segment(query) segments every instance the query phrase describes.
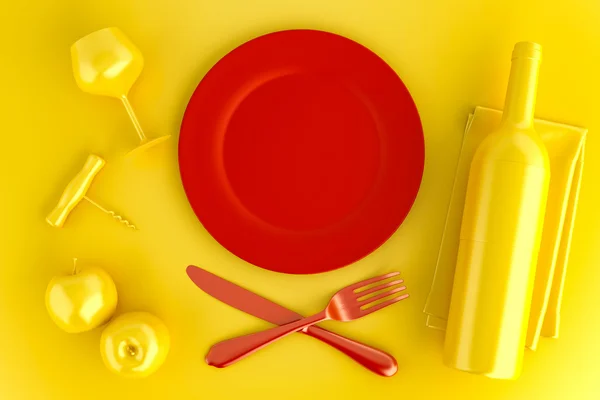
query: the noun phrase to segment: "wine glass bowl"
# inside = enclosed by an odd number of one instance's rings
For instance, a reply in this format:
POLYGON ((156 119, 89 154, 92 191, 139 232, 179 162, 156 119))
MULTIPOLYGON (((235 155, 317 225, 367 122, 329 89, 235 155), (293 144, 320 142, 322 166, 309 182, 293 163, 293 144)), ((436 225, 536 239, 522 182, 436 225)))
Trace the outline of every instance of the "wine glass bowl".
POLYGON ((137 47, 117 28, 105 28, 89 34, 75 42, 71 48, 71 52, 74 76, 77 84, 82 91, 94 94, 120 98, 127 96, 128 92, 140 75, 144 65, 143 56, 137 47))
POLYGON ((71 47, 72 68, 77 85, 82 91, 92 94, 113 97, 121 100, 136 130, 140 143, 138 147, 131 151, 129 155, 140 152, 168 139, 171 135, 167 135, 152 139, 147 138, 139 122, 127 97, 131 88, 140 75, 144 65, 144 60, 140 51, 120 29, 115 27, 109 27, 91 33, 77 40, 71 47))

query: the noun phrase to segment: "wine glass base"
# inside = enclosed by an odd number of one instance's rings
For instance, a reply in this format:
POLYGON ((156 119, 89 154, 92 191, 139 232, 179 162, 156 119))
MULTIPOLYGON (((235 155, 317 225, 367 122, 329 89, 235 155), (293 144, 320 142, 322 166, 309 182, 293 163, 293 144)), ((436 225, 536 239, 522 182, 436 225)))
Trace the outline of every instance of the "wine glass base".
POLYGON ((166 135, 160 137, 143 142, 143 143, 129 152, 127 153, 127 157, 131 157, 146 151, 150 148, 165 141, 171 137, 171 135, 166 135))

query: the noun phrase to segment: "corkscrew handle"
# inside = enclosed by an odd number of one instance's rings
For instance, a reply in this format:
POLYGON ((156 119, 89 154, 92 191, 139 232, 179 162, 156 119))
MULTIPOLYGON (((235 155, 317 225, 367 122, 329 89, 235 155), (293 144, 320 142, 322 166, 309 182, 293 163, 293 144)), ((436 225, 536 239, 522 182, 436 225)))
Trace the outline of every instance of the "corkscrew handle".
POLYGON ((73 209, 85 196, 90 185, 97 174, 105 164, 105 160, 98 156, 91 154, 88 157, 82 169, 69 183, 65 189, 55 208, 49 214, 45 219, 52 227, 62 227, 66 220, 69 214, 73 209))

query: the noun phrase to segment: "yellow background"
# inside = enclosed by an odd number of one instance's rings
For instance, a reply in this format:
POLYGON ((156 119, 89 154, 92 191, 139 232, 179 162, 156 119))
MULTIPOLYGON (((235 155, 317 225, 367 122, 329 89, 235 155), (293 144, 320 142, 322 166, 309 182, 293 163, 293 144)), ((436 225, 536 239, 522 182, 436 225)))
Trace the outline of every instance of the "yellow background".
POLYGON ((598 171, 600 147, 595 135, 600 125, 600 4, 596 1, 368 0, 243 0, 9 1, 0 8, 1 147, 0 152, 2 235, 0 242, 0 396, 4 399, 231 399, 238 398, 293 399, 324 398, 597 399, 600 395, 600 325, 597 311, 600 251, 598 171), (265 271, 242 262, 217 245, 197 221, 187 203, 178 175, 176 143, 182 115, 193 89, 210 67, 230 49, 257 35, 286 28, 318 28, 341 33, 370 47, 392 65, 412 92, 423 121, 427 153, 425 177, 416 203, 407 221, 383 247, 364 260, 341 270, 316 276, 288 276, 265 271), (442 333, 426 328, 422 310, 433 272, 467 113, 476 105, 501 108, 514 42, 531 39, 544 45, 545 56, 541 71, 537 117, 590 128, 581 198, 565 292, 560 339, 544 339, 536 353, 527 352, 523 376, 516 382, 495 381, 447 369, 441 362, 442 333), (329 323, 325 326, 394 354, 401 368, 392 379, 377 377, 333 349, 303 335, 292 336, 225 370, 208 367, 202 360, 211 343, 270 325, 211 299, 190 283, 184 271, 190 262, 204 267, 306 315, 324 306, 330 294, 352 281, 399 268, 410 287, 410 300, 358 321, 346 324, 329 323), (164 366, 147 380, 129 381, 112 375, 103 367, 99 353, 100 330, 78 335, 67 335, 53 326, 44 309, 44 290, 52 275, 70 272, 72 257, 80 257, 81 266, 98 264, 114 276, 120 295, 119 311, 147 310, 161 317, 171 329, 173 348, 164 366), (131 101, 150 136, 171 133, 175 137, 134 166, 122 162, 122 155, 137 144, 135 132, 118 100, 85 94, 76 87, 71 71, 69 47, 78 37, 107 26, 119 26, 145 54, 146 67, 131 93, 131 101), (134 234, 88 204, 78 206, 63 229, 52 229, 43 219, 91 151, 109 161, 90 189, 89 196, 133 221, 142 229, 134 234))

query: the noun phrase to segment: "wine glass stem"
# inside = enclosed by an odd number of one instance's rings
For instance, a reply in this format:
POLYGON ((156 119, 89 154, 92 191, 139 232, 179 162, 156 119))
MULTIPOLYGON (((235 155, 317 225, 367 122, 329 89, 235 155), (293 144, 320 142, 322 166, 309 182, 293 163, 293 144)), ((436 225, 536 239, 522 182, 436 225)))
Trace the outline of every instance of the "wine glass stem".
POLYGON ((143 142, 147 139, 138 120, 128 99, 124 94, 121 98, 121 99, 134 126, 141 142, 143 142))

